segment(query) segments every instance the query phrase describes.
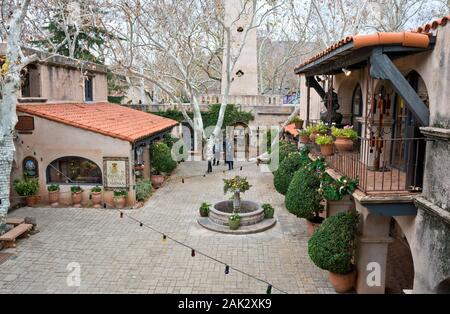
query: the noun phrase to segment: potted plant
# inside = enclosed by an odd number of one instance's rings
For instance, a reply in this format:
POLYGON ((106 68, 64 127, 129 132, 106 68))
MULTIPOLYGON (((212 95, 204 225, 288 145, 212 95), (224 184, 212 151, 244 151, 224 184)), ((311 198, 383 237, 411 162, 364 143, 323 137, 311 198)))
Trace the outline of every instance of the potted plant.
POLYGON ((203 202, 200 207, 199 210, 201 218, 202 217, 207 217, 209 216, 210 208, 211 205, 205 202, 203 202))
POLYGON ((125 207, 126 203, 126 199, 128 194, 126 190, 114 190, 113 193, 113 199, 114 207, 117 209, 122 209, 125 207))
POLYGON ((310 136, 310 140, 314 143, 317 137, 321 135, 325 135, 327 134, 329 129, 328 126, 321 121, 319 123, 314 126, 307 127, 311 135, 310 136))
POLYGON ((308 252, 311 259, 315 265, 322 269, 329 271, 329 280, 337 292, 342 293, 349 291, 355 286, 356 278, 356 271, 354 265, 352 264, 354 252, 354 246, 356 230, 359 217, 355 211, 345 213, 340 213, 327 219, 318 230, 310 239, 308 243, 308 252))
POLYGON ((297 130, 298 129, 303 129, 303 127, 304 121, 298 116, 294 116, 290 121, 290 123, 294 123, 297 130))
POLYGON ((151 177, 151 181, 153 188, 157 189, 161 186, 165 179, 164 174, 169 174, 177 167, 177 162, 172 159, 171 152, 170 148, 166 144, 162 142, 154 142, 151 147, 151 164, 153 169, 151 177))
POLYGON ((296 152, 289 154, 289 156, 282 161, 280 165, 278 170, 274 173, 274 186, 278 193, 283 194, 281 195, 286 195, 287 192, 292 179, 294 175, 300 168, 305 162, 310 161, 308 156, 309 150, 304 148, 300 153, 296 152))
POLYGON ((300 143, 304 144, 308 144, 310 141, 311 131, 307 129, 306 129, 299 131, 299 137, 300 143))
POLYGON ((264 210, 265 217, 266 219, 270 219, 274 218, 274 212, 275 210, 271 204, 263 204, 262 207, 264 210))
POLYGON ((240 211, 241 207, 241 198, 240 194, 245 192, 249 190, 251 186, 247 180, 247 178, 237 176, 232 179, 223 179, 224 183, 224 194, 228 193, 229 192, 233 193, 233 213, 237 213, 240 211))
POLYGON ((101 187, 97 186, 96 186, 91 189, 90 197, 92 201, 92 204, 94 208, 101 208, 102 202, 102 191, 101 187))
POLYGON ((15 180, 13 184, 15 190, 21 197, 25 197, 26 203, 27 206, 32 207, 37 204, 38 200, 38 196, 36 195, 39 189, 39 184, 38 179, 32 178, 24 178, 26 179, 19 180, 19 179, 15 180))
POLYGON ((80 207, 81 207, 82 198, 82 194, 84 190, 79 186, 71 186, 71 194, 73 207, 79 208, 80 207))
POLYGON ((316 138, 316 144, 320 145, 321 154, 324 156, 331 156, 334 154, 333 149, 333 137, 326 135, 321 135, 316 138))
POLYGON ((353 201, 351 200, 351 196, 356 189, 358 185, 358 180, 351 179, 344 176, 337 180, 335 180, 328 175, 325 175, 322 184, 323 195, 327 203, 327 217, 335 215, 342 212, 347 212, 354 209, 355 206, 353 201))
POLYGON ((49 194, 48 199, 49 197, 49 203, 51 206, 52 207, 57 207, 59 204, 60 187, 59 184, 50 184, 47 188, 49 194))
POLYGON ((337 150, 341 152, 351 151, 353 150, 354 142, 358 137, 358 136, 357 132, 353 129, 353 126, 347 126, 342 129, 336 128, 337 127, 332 127, 332 134, 335 138, 336 136, 335 145, 337 150))
POLYGON ((230 230, 238 230, 240 226, 241 218, 238 213, 233 213, 230 217, 229 215, 228 222, 230 230))
POLYGON ((300 218, 306 219, 308 235, 312 235, 324 220, 320 215, 324 207, 322 203, 323 199, 322 195, 320 191, 321 179, 326 167, 323 159, 318 158, 317 160, 309 162, 301 167, 295 174, 291 182, 285 198, 285 204, 288 211, 300 218))

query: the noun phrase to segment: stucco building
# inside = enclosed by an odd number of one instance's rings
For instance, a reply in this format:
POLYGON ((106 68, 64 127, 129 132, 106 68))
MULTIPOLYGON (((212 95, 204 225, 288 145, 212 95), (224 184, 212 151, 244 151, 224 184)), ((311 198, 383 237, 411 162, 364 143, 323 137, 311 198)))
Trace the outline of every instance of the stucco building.
MULTIPOLYGON (((176 125, 175 121, 107 102, 107 70, 105 66, 76 60, 61 56, 54 56, 35 50, 23 49, 25 54, 38 54, 40 61, 29 65, 22 74, 23 78, 22 84, 18 97, 17 111, 18 119, 15 138, 16 153, 12 171, 12 180, 25 176, 38 178, 40 185, 39 195, 42 203, 47 203, 47 186, 53 183, 60 185, 61 205, 71 205, 70 186, 80 185, 84 190, 82 204, 90 205, 89 192, 92 187, 99 186, 103 188, 103 203, 107 206, 112 206, 113 191, 117 189, 128 191, 128 205, 135 204, 135 189, 137 181, 137 174, 134 170, 137 165, 145 169, 138 174, 144 178, 149 178, 151 167, 149 146, 155 140, 159 139, 176 125)), ((15 192, 11 190, 12 204, 17 204, 20 199, 15 192)), ((6 45, 0 45, 0 55, 4 55, 6 45)))
MULTIPOLYGON (((302 87, 301 116, 311 123, 318 122, 322 111, 332 112, 333 102, 326 100, 332 89, 338 95, 339 111, 343 116, 342 124, 353 124, 360 136, 353 153, 337 153, 327 159, 330 168, 328 172, 334 177, 345 176, 359 179, 359 188, 353 195, 354 205, 361 214, 361 224, 359 229, 355 261, 358 273, 357 293, 384 293, 390 285, 390 277, 404 273, 405 269, 411 269, 401 289, 415 293, 441 293, 450 291, 450 182, 449 176, 450 160, 449 142, 450 136, 450 25, 448 16, 412 31, 395 33, 381 33, 348 37, 330 47, 296 68, 296 73, 300 75, 303 83, 302 87), (368 279, 378 266, 381 271, 381 284, 374 284, 368 279), (401 247, 407 248, 407 256, 400 260, 394 261, 401 247), (401 243, 400 248, 394 243, 401 243)), ((331 116, 326 113, 321 116, 326 119, 331 116)))

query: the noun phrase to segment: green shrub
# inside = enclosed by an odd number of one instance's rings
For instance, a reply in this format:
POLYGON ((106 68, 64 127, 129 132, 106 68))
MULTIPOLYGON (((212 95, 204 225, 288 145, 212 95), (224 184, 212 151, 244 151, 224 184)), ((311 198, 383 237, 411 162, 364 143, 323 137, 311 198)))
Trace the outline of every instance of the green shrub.
POLYGON ((172 136, 171 134, 167 133, 166 133, 163 138, 163 141, 171 150, 173 146, 179 139, 177 138, 172 136))
POLYGON ((322 181, 322 186, 324 198, 329 201, 337 201, 342 200, 344 196, 352 194, 356 189, 358 185, 358 180, 353 180, 348 178, 344 176, 338 180, 334 180, 331 176, 325 175, 322 181))
POLYGON ((47 188, 48 191, 50 192, 54 192, 59 190, 60 189, 59 184, 50 184, 47 188))
POLYGON ((316 144, 321 145, 325 145, 332 144, 333 142, 333 137, 325 135, 321 135, 323 136, 318 136, 316 139, 316 144))
POLYGON ((354 141, 358 138, 358 133, 354 130, 352 126, 347 126, 342 129, 334 127, 332 127, 332 135, 336 137, 344 137, 350 139, 354 141))
POLYGON ((200 207, 199 209, 200 211, 206 213, 204 214, 208 215, 210 211, 211 204, 207 203, 208 202, 203 202, 200 207))
POLYGON ((274 185, 276 190, 282 195, 286 195, 290 184, 295 173, 299 170, 301 166, 308 162, 308 154, 295 152, 296 153, 291 153, 288 157, 284 159, 279 168, 274 175, 274 185))
POLYGON ((308 252, 311 259, 315 265, 322 269, 339 274, 348 274, 352 269, 352 262, 354 250, 354 244, 356 229, 358 221, 358 214, 355 212, 341 213, 325 220, 325 221, 309 240, 308 247, 308 252))
POLYGON ((289 212, 300 218, 309 219, 318 219, 320 213, 323 209, 321 202, 323 198, 320 192, 321 178, 325 169, 325 164, 322 159, 318 159, 315 161, 309 162, 301 167, 294 175, 285 198, 285 205, 289 212))
POLYGON ((311 135, 311 131, 307 129, 302 129, 304 130, 299 131, 299 135, 303 137, 304 136, 310 137, 309 136, 311 135))
POLYGON ((278 168, 275 168, 275 165, 270 164, 270 168, 273 174, 279 169, 279 167, 287 156, 291 153, 299 151, 298 150, 296 146, 288 141, 280 140, 279 143, 279 159, 278 168))
POLYGON ((177 162, 172 159, 171 152, 170 148, 166 144, 162 142, 154 142, 151 147, 151 164, 154 170, 158 173, 164 173, 169 174, 177 167, 177 162))
POLYGON ((151 193, 152 189, 151 181, 147 179, 141 179, 143 180, 139 180, 136 185, 136 199, 139 201, 143 201, 147 200, 151 193))
POLYGON ((129 193, 125 190, 115 190, 113 191, 114 197, 126 197, 128 194, 129 193))
POLYGON ((76 193, 83 192, 83 189, 79 186, 71 186, 71 191, 72 193, 76 193))
POLYGON ((39 184, 38 179, 32 178, 28 179, 21 179, 23 180, 16 179, 13 184, 14 186, 15 191, 21 196, 27 197, 28 196, 34 196, 36 195, 39 188, 39 184))
POLYGON ((93 193, 100 193, 102 190, 102 188, 98 186, 96 186, 92 188, 91 191, 93 193))
POLYGON ((274 216, 274 212, 275 210, 271 204, 263 204, 262 207, 264 210, 265 218, 268 219, 272 219, 274 216))
POLYGON ((303 120, 298 116, 294 116, 291 120, 290 118, 290 123, 296 123, 303 122, 303 120))

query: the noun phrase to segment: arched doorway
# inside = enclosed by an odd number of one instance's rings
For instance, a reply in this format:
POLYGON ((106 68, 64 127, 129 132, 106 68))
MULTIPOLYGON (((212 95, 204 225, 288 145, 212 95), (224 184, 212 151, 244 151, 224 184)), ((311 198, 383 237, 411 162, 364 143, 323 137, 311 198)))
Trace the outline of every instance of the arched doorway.
POLYGON ((233 130, 234 144, 234 152, 236 161, 247 161, 249 158, 249 148, 250 144, 249 129, 248 125, 244 123, 239 122, 233 125, 234 131, 233 130))
POLYGON ((386 285, 385 283, 386 294, 400 294, 404 293, 404 290, 412 290, 414 282, 414 264, 410 246, 401 228, 394 218, 391 219, 390 236, 395 240, 389 244, 388 249, 386 268, 386 285))
POLYGON ((363 98, 361 86, 358 82, 353 92, 352 99, 352 111, 351 122, 358 134, 358 136, 362 136, 362 124, 361 119, 363 115, 363 98))
POLYGON ((97 185, 101 185, 103 181, 101 168, 96 163, 86 158, 75 156, 67 156, 56 159, 47 166, 46 173, 47 184, 76 184, 97 185))

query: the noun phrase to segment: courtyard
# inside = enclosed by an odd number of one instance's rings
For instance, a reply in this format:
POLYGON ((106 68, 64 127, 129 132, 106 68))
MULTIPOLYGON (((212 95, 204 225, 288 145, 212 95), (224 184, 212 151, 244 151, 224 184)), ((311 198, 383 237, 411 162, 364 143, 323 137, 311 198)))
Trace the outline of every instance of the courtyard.
POLYGON ((317 268, 309 259, 307 249, 308 239, 305 222, 287 212, 284 205, 284 197, 274 190, 272 173, 262 173, 255 164, 237 164, 234 171, 228 172, 223 164, 214 168, 214 173, 205 177, 201 176, 206 166, 204 162, 187 162, 181 164, 166 183, 158 190, 142 208, 134 210, 124 210, 125 216, 121 219, 118 211, 112 209, 76 208, 22 208, 10 212, 9 217, 36 217, 38 233, 18 242, 17 248, 1 251, 14 254, 0 265, 0 293, 210 293, 217 294, 240 293, 266 293, 267 284, 231 270, 229 274, 224 274, 224 266, 199 254, 192 258, 190 250, 170 240, 163 241, 161 235, 141 226, 126 216, 132 217, 199 251, 207 254, 229 265, 270 283, 274 286, 273 293, 281 293, 276 288, 288 293, 312 294, 335 293, 328 279, 328 273, 317 268), (228 198, 223 193, 223 178, 230 178, 236 175, 247 176, 252 188, 244 195, 244 199, 273 204, 276 210, 277 226, 263 233, 248 235, 226 235, 212 232, 202 228, 197 222, 199 205, 203 202, 214 203, 228 198), (66 280, 71 271, 66 268, 71 263, 79 263, 81 282, 80 287, 69 287, 66 280))

